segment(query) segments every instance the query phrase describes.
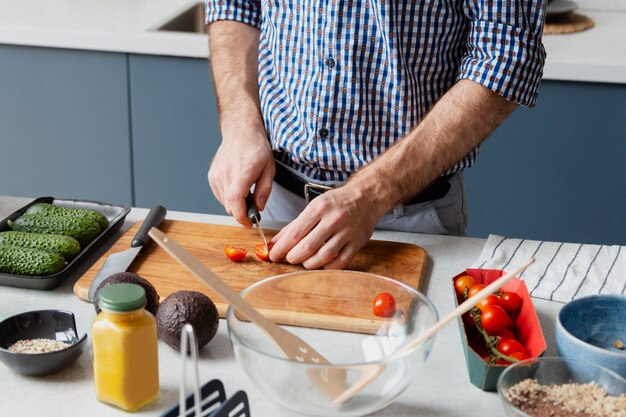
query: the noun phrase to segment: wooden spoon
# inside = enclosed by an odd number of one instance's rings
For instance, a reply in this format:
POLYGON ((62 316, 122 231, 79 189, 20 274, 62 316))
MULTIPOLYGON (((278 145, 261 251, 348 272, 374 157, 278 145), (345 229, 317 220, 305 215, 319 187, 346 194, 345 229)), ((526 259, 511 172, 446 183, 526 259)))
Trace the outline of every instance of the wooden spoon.
MULTIPOLYGON (((417 338, 392 354, 395 355, 410 350, 424 342, 434 335, 452 321, 473 308, 481 301, 498 290, 503 285, 509 280, 523 271, 535 260, 532 258, 515 270, 504 275, 490 284, 470 298, 465 301, 454 310, 436 323, 417 338)), ((359 392, 385 370, 385 365, 376 364, 364 367, 361 377, 349 388, 334 399, 333 404, 341 404, 359 392)))
POLYGON ((301 362, 306 362, 318 365, 330 365, 329 367, 307 372, 312 381, 324 392, 332 398, 338 397, 344 390, 346 379, 346 370, 339 368, 331 368, 332 364, 311 346, 297 336, 281 327, 261 314, 251 305, 235 292, 215 274, 203 265, 200 261, 158 229, 153 227, 147 234, 174 259, 189 270, 192 274, 208 285, 225 299, 238 312, 263 330, 276 345, 289 359, 301 362))

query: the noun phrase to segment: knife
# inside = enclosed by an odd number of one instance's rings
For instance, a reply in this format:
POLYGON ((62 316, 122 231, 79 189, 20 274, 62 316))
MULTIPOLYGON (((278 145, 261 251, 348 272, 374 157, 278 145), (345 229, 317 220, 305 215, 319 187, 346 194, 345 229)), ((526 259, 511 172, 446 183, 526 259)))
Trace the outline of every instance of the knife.
POLYGON ((131 242, 131 247, 127 250, 109 255, 106 260, 91 283, 88 290, 88 299, 93 303, 96 290, 101 282, 113 274, 126 271, 140 251, 148 245, 151 240, 147 232, 152 228, 159 225, 165 217, 167 211, 162 205, 156 205, 151 209, 146 218, 131 242))
POLYGON ((256 205, 254 201, 254 197, 253 193, 249 193, 246 199, 247 215, 251 223, 256 224, 257 228, 264 243, 266 251, 270 252, 269 251, 267 241, 264 233, 262 228, 260 224, 261 216, 256 205))

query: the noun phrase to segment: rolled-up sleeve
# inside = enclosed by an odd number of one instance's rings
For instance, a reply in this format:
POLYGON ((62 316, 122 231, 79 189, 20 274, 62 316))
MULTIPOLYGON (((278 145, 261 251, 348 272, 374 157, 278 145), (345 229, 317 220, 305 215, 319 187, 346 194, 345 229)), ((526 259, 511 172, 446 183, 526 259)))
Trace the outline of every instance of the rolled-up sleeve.
POLYGON ((499 94, 509 100, 528 107, 535 107, 539 84, 542 76, 546 55, 542 42, 542 36, 547 0, 465 0, 464 7, 465 14, 470 21, 467 43, 467 51, 462 60, 458 79, 470 79, 499 94))
POLYGON ((261 2, 253 0, 206 0, 205 5, 206 16, 205 17, 205 22, 207 25, 216 21, 229 20, 245 23, 260 29, 261 27, 261 2))

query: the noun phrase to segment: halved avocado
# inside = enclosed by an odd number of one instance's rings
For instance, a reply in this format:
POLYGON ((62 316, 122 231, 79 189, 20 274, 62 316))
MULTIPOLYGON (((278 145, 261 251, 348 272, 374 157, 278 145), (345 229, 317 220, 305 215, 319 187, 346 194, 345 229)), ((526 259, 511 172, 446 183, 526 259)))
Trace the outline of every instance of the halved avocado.
POLYGON ((99 298, 99 291, 103 288, 109 285, 119 283, 133 283, 139 285, 144 288, 146 295, 146 304, 145 309, 156 316, 159 305, 160 298, 154 286, 148 281, 135 273, 127 272, 119 272, 108 277, 103 281, 102 281, 96 290, 94 297, 94 305, 97 313, 100 314, 100 309, 98 304, 99 298))
POLYGON ((167 345, 180 352, 180 340, 182 327, 187 323, 191 324, 194 330, 199 350, 212 340, 218 330, 219 322, 219 315, 216 306, 210 298, 200 292, 190 291, 178 291, 167 297, 160 305, 156 315, 158 335, 167 345))

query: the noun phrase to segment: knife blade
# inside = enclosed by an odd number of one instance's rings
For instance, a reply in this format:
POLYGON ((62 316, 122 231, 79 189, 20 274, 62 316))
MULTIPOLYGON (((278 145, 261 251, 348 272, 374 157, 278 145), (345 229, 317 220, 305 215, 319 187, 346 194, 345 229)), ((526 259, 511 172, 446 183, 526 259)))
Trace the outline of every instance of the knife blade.
POLYGON ((254 201, 254 197, 253 193, 249 193, 246 199, 247 215, 251 223, 256 224, 257 228, 265 246, 265 250, 269 252, 267 241, 263 230, 260 224, 261 216, 256 205, 254 201))
POLYGON ((156 205, 151 209, 146 218, 131 242, 131 247, 127 250, 109 255, 89 286, 88 293, 88 299, 93 303, 96 290, 101 282, 113 274, 126 271, 132 263, 139 252, 148 245, 151 240, 147 232, 152 228, 160 225, 167 213, 166 209, 160 205, 156 205))

